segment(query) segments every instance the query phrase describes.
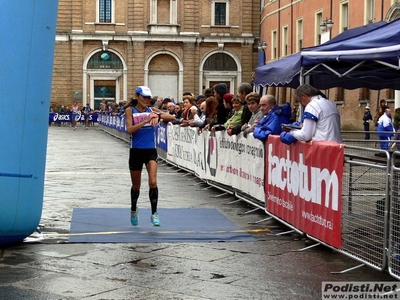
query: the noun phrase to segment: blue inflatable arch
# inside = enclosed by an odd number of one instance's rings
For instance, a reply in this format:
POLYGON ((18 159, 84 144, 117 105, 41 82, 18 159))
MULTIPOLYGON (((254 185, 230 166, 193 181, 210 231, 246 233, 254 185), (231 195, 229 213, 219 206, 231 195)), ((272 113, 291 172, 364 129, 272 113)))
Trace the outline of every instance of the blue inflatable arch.
POLYGON ((2 85, 1 99, 2 107, 2 128, 0 132, 0 139, 1 143, 0 152, 1 161, 0 170, 0 244, 6 244, 21 241, 35 231, 40 221, 43 203, 44 181, 50 100, 58 1, 54 0, 27 0, 23 1, 5 1, 2 6, 2 16, 0 23, 2 29, 2 39, 8 43, 1 49, 2 63, 1 81, 2 85))

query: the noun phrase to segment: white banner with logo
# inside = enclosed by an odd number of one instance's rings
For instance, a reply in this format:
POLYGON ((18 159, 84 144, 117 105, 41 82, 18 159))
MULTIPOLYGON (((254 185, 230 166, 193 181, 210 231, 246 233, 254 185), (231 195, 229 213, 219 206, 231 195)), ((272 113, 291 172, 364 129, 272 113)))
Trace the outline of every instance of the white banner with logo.
POLYGON ((191 170, 200 178, 210 180, 236 189, 257 199, 262 202, 265 202, 264 186, 264 166, 265 162, 264 151, 264 147, 262 142, 253 138, 252 133, 245 139, 242 134, 230 136, 224 131, 213 132, 205 131, 199 135, 196 128, 188 127, 168 126, 168 139, 167 160, 178 166, 191 170))
POLYGON ((261 141, 254 139, 251 134, 245 139, 242 134, 230 136, 224 131, 210 132, 204 133, 206 148, 207 179, 215 181, 234 188, 259 200, 265 203, 264 187, 264 147, 261 141))
POLYGON ((201 178, 205 177, 204 148, 204 140, 202 135, 198 135, 197 128, 189 127, 182 127, 175 125, 173 126, 168 126, 168 139, 167 160, 179 166, 189 170, 193 170, 196 175, 201 178))

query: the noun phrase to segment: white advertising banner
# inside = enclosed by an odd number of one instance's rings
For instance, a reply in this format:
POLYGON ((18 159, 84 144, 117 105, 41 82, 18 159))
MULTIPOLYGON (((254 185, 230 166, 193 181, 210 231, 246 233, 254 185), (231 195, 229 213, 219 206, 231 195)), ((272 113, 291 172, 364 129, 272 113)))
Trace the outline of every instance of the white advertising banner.
POLYGON ((205 141, 203 134, 198 135, 196 130, 194 149, 193 147, 193 153, 195 166, 195 170, 194 168, 196 174, 199 178, 204 179, 206 178, 206 164, 205 157, 206 159, 205 150, 205 145, 204 141, 205 141))
POLYGON ((236 188, 257 199, 263 202, 265 202, 264 179, 265 153, 264 144, 259 140, 254 138, 252 134, 249 134, 246 139, 241 133, 238 137, 238 144, 244 145, 239 155, 238 153, 240 164, 240 170, 235 187, 236 188))
POLYGON ((242 134, 230 136, 224 131, 216 132, 204 132, 206 151, 207 179, 232 187, 265 203, 264 187, 264 147, 261 141, 254 139, 251 134, 245 139, 242 134))
POLYGON ((176 125, 172 126, 168 126, 168 154, 167 159, 177 165, 189 170, 191 170, 200 177, 205 175, 204 150, 204 145, 203 136, 197 134, 197 128, 189 127, 182 127, 176 125))
POLYGON ((167 126, 167 132, 168 136, 167 141, 167 161, 171 163, 176 165, 176 161, 175 161, 173 152, 174 150, 174 131, 180 128, 177 126, 167 126))

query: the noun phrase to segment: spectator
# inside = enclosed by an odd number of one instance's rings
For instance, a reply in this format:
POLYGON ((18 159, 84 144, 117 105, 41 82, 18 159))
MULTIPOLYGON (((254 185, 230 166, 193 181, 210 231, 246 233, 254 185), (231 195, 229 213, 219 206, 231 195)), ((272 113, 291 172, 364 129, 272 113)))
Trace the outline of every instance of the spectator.
POLYGON ((218 83, 213 87, 214 95, 214 96, 218 102, 217 113, 217 123, 219 124, 223 124, 226 122, 227 118, 227 112, 223 103, 223 96, 228 92, 227 87, 225 83, 218 83))
POLYGON ((173 102, 168 102, 167 105, 167 112, 171 115, 175 116, 176 118, 175 105, 173 102))
POLYGON ((227 128, 227 132, 230 136, 231 135, 239 134, 241 131, 243 125, 249 122, 249 120, 251 116, 251 112, 248 108, 246 100, 246 95, 247 95, 252 92, 253 88, 250 83, 243 83, 239 85, 237 93, 241 100, 243 104, 243 110, 241 123, 239 126, 227 128))
POLYGON ((158 96, 153 96, 150 101, 150 107, 154 107, 158 108, 158 106, 156 107, 158 96))
POLYGON ((393 124, 395 131, 398 131, 400 128, 400 109, 399 107, 395 109, 395 111, 393 119, 393 124))
POLYGON ((389 148, 389 142, 393 136, 394 134, 394 130, 392 122, 391 114, 391 110, 388 108, 386 108, 383 115, 379 118, 378 123, 377 131, 378 131, 377 135, 381 141, 380 144, 380 148, 384 150, 388 150, 389 148), (389 133, 384 133, 387 132, 389 133))
POLYGON ((208 88, 204 91, 204 95, 206 99, 209 97, 214 95, 213 90, 212 88, 208 88))
POLYGON ((295 96, 305 108, 303 118, 303 123, 301 129, 283 129, 286 131, 281 134, 281 141, 288 144, 292 143, 298 140, 302 142, 307 142, 311 140, 318 141, 332 141, 342 143, 340 123, 340 115, 334 103, 320 95, 319 91, 310 85, 304 84, 298 87, 295 92, 295 96))
POLYGON ((400 138, 400 108, 396 108, 395 111, 393 121, 393 126, 396 133, 395 134, 394 138, 397 142, 396 143, 397 148, 399 149, 400 143, 398 141, 400 138))
POLYGON ((120 109, 119 104, 115 103, 112 105, 112 113, 111 111, 112 116, 118 116, 120 111, 120 109))
POLYGON ((189 120, 190 120, 194 119, 194 115, 192 112, 191 108, 194 104, 195 99, 194 98, 194 97, 190 95, 186 95, 183 97, 184 109, 181 118, 180 125, 181 123, 181 126, 185 127, 189 125, 189 120))
POLYGON ((85 126, 86 130, 88 130, 89 124, 90 115, 92 112, 92 110, 90 106, 90 103, 87 103, 83 110, 84 117, 85 121, 85 126))
POLYGON ((241 130, 246 138, 248 134, 253 132, 255 127, 261 119, 263 116, 259 106, 260 99, 260 95, 258 93, 252 92, 246 95, 246 99, 247 105, 252 114, 250 118, 248 123, 243 124, 241 130))
POLYGON ((376 111, 375 114, 374 119, 374 123, 377 128, 378 126, 378 122, 379 118, 383 115, 385 111, 388 107, 387 105, 387 101, 385 99, 381 99, 380 102, 379 106, 376 111))
POLYGON ((64 105, 61 105, 61 106, 58 111, 59 114, 65 114, 66 112, 64 105))
POLYGON ((292 110, 290 121, 290 123, 296 122, 297 121, 298 109, 297 107, 294 107, 292 110))
POLYGON ((160 106, 159 109, 165 112, 168 112, 168 103, 173 103, 173 101, 169 98, 164 98, 161 108, 160 106))
MULTIPOLYGON (((61 105, 58 111, 58 115, 59 114, 63 115, 67 113, 66 109, 65 109, 64 105, 61 105)), ((59 126, 64 126, 66 125, 65 122, 60 122, 59 126)))
POLYGON ((113 104, 112 102, 108 102, 106 108, 106 113, 108 114, 112 114, 112 113, 114 109, 113 104))
POLYGON ((157 97, 155 104, 154 102, 154 107, 157 108, 159 108, 161 111, 163 102, 164 99, 161 97, 157 97))
POLYGON ((232 105, 232 100, 234 97, 234 95, 230 93, 228 93, 223 96, 223 102, 224 106, 227 111, 227 119, 231 118, 235 112, 232 105))
POLYGON ((386 99, 381 99, 380 102, 380 107, 384 108, 384 109, 388 108, 387 101, 386 99))
POLYGON ((205 102, 206 97, 203 95, 198 95, 196 98, 196 104, 199 108, 200 106, 200 105, 204 100, 205 102))
POLYGON ((175 116, 177 120, 181 120, 180 119, 182 116, 182 108, 180 104, 178 102, 175 106, 175 116))
MULTIPOLYGON (((128 108, 130 105, 128 101, 127 100, 123 100, 122 103, 120 101, 120 110, 119 114, 120 116, 125 115, 125 111, 127 107, 128 108)), ((151 104, 150 107, 152 107, 151 104)))
POLYGON ((289 102, 282 106, 278 106, 276 99, 273 95, 268 94, 261 97, 260 102, 260 109, 263 115, 263 117, 254 128, 253 136, 261 141, 265 142, 270 134, 275 135, 280 134, 282 130, 280 125, 283 123, 288 123, 291 115, 291 110, 289 102))
MULTIPOLYGON (((200 115, 197 113, 194 114, 194 118, 193 120, 189 120, 189 125, 193 127, 203 127, 204 124, 206 119, 206 101, 203 101, 200 105, 200 109, 201 113, 200 115)), ((193 107, 192 108, 193 110, 193 107)))
POLYGON ((118 112, 118 116, 120 116, 124 114, 125 106, 125 102, 127 102, 123 100, 118 103, 119 107, 118 112))
POLYGON ((206 99, 206 120, 203 127, 205 130, 209 130, 211 128, 216 124, 217 124, 217 112, 218 102, 214 96, 211 96, 206 99))
POLYGON ((370 138, 370 132, 369 134, 370 128, 370 122, 372 119, 372 115, 371 115, 369 106, 366 106, 365 109, 363 119, 363 125, 365 133, 365 140, 369 140, 370 138))
POLYGON ((163 123, 167 123, 171 122, 173 125, 174 124, 180 124, 180 122, 177 116, 177 114, 175 108, 176 106, 172 101, 167 103, 167 113, 175 117, 175 120, 173 121, 171 121, 162 120, 163 123))
POLYGON ((98 113, 103 114, 104 114, 105 110, 105 104, 103 103, 99 103, 98 108, 98 113))
POLYGON ((239 97, 235 96, 232 100, 232 104, 234 112, 233 116, 226 121, 223 125, 221 124, 214 125, 210 130, 214 131, 224 130, 229 127, 233 127, 237 126, 241 124, 241 118, 243 111, 243 107, 242 102, 241 102, 239 97))

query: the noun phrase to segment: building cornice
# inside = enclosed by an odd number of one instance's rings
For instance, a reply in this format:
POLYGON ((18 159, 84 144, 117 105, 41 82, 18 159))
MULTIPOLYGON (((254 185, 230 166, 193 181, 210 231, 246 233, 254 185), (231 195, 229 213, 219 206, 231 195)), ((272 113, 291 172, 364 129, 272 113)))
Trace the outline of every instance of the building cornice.
POLYGON ((74 32, 69 34, 56 34, 56 42, 79 41, 92 41, 96 40, 107 41, 142 42, 160 42, 193 43, 239 43, 245 45, 253 44, 255 40, 254 36, 250 34, 246 34, 241 36, 236 36, 216 35, 202 36, 198 33, 193 32, 187 33, 181 33, 178 35, 169 35, 161 34, 157 35, 153 34, 149 34, 145 31, 135 32, 137 31, 128 31, 126 35, 102 32, 100 32, 91 34, 74 32))

